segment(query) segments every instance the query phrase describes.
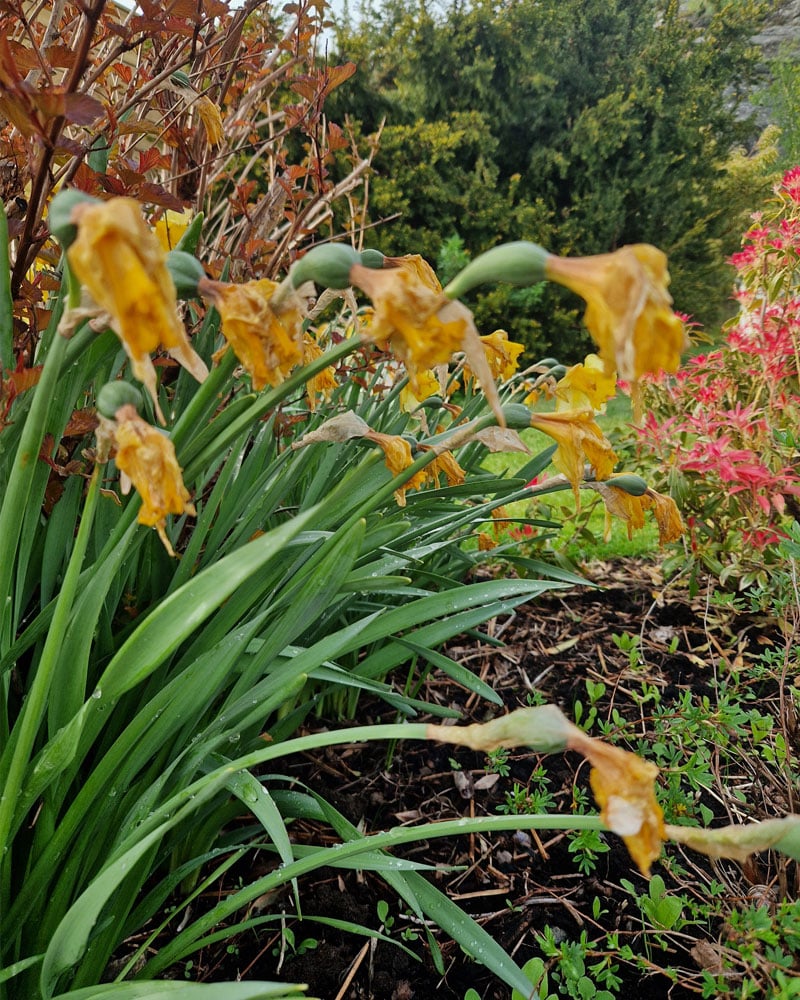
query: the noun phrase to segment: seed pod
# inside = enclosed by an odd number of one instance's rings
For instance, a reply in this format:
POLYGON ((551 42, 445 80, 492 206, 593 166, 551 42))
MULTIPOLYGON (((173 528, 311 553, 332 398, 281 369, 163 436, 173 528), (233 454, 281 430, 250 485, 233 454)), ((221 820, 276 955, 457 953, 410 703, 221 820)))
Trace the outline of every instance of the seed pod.
POLYGON ((295 289, 307 281, 311 281, 323 288, 342 289, 350 285, 350 271, 353 265, 362 263, 360 254, 347 244, 337 243, 314 247, 293 265, 290 274, 292 285, 295 289))
POLYGON ((72 213, 75 207, 80 204, 99 204, 98 199, 93 198, 80 191, 73 189, 67 189, 58 192, 52 200, 48 214, 48 224, 51 234, 57 238, 64 250, 68 249, 77 236, 77 226, 72 220, 72 213))
POLYGON ((632 496, 641 496, 647 491, 648 486, 645 480, 638 476, 633 474, 623 474, 605 480, 605 485, 615 487, 622 490, 632 496))
POLYGON ((96 402, 96 406, 99 413, 109 419, 114 419, 116 413, 123 406, 132 404, 139 412, 142 402, 142 396, 138 389, 126 381, 118 380, 106 384, 98 391, 96 402))
POLYGON ((360 263, 364 266, 373 269, 382 269, 386 259, 384 254, 374 249, 366 249, 361 252, 360 257, 360 263))

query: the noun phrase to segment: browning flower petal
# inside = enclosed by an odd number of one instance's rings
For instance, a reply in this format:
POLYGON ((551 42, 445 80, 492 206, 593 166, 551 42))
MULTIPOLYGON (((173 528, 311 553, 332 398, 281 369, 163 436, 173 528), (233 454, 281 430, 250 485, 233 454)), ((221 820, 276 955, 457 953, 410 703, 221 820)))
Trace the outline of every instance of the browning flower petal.
POLYGON ((551 436, 559 444, 553 459, 553 464, 572 484, 576 502, 579 503, 579 488, 584 476, 584 464, 588 461, 598 479, 604 479, 611 475, 617 457, 594 419, 593 410, 569 410, 552 413, 534 413, 531 417, 531 426, 551 436))
POLYGON ((584 361, 569 368, 566 373, 555 385, 556 409, 579 409, 590 408, 598 412, 609 399, 616 394, 616 378, 614 372, 608 373, 601 358, 595 354, 588 354, 584 361))
POLYGON ((97 304, 110 315, 112 327, 120 338, 130 359, 134 375, 146 386, 157 408, 156 377, 150 353, 162 347, 201 382, 208 374, 207 367, 191 346, 178 315, 175 289, 166 266, 164 253, 157 238, 144 223, 138 203, 132 199, 119 197, 100 203, 79 203, 72 211, 72 221, 77 225, 78 234, 68 251, 69 264, 97 304))
POLYGON ((364 335, 380 345, 385 346, 403 361, 408 371, 412 391, 417 392, 419 373, 447 363, 456 351, 463 351, 501 425, 504 421, 492 375, 470 311, 459 302, 450 300, 439 290, 432 288, 428 279, 419 277, 417 266, 401 266, 386 270, 375 270, 356 264, 350 270, 350 281, 368 294, 373 302, 374 314, 364 335))
MULTIPOLYGON (((334 367, 328 366, 306 382, 307 400, 310 410, 314 411, 316 407, 317 397, 322 396, 326 401, 330 399, 332 393, 337 387, 334 367)), ((303 339, 303 364, 306 365, 323 356, 323 351, 312 337, 306 333, 303 339)))
POLYGON ((228 284, 205 279, 197 285, 201 295, 218 309, 221 317, 223 334, 244 368, 251 376, 254 390, 260 390, 267 384, 274 387, 284 381, 291 369, 303 361, 302 319, 298 304, 293 296, 284 299, 279 306, 275 306, 275 293, 279 286, 266 278, 241 284, 228 284))
POLYGON ((590 783, 604 823, 614 832, 622 837, 632 858, 644 875, 649 876, 651 864, 660 856, 663 841, 667 840, 663 819, 663 812, 655 798, 655 781, 659 772, 655 765, 623 749, 589 737, 575 726, 571 731, 567 745, 583 754, 591 763, 590 783))
MULTIPOLYGON (((413 463, 413 459, 410 445, 406 439, 398 435, 391 435, 371 430, 363 435, 368 440, 378 445, 384 453, 385 463, 393 477, 401 474, 413 463)), ((406 503, 405 495, 407 490, 418 488, 424 484, 426 477, 425 470, 421 470, 413 475, 408 481, 395 491, 395 497, 399 506, 404 507, 406 503)))
POLYGON ((169 437, 140 418, 133 406, 125 405, 116 412, 114 438, 116 446, 116 465, 130 479, 143 501, 138 516, 139 523, 155 527, 169 554, 176 555, 165 533, 166 515, 171 514, 196 513, 182 479, 182 473, 177 461, 173 444, 169 437))
POLYGON ((671 309, 672 300, 667 291, 669 280, 665 254, 646 243, 623 247, 614 253, 578 258, 547 257, 546 277, 564 285, 583 297, 587 303, 584 322, 598 345, 608 373, 615 368, 621 378, 633 384, 645 373, 674 372, 680 363, 680 354, 688 346, 683 324, 671 309))

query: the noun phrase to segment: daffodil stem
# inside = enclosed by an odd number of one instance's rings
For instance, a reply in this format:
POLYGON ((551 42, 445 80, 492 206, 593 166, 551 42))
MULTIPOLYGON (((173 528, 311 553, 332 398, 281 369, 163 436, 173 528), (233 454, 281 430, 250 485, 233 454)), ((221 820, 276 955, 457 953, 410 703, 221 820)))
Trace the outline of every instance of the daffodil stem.
POLYGON ((197 455, 193 455, 184 470, 184 479, 190 481, 196 476, 231 444, 241 434, 311 378, 329 366, 335 364, 360 348, 363 343, 357 338, 350 338, 331 348, 320 357, 296 370, 279 386, 257 396, 251 406, 236 418, 221 429, 219 435, 197 455))

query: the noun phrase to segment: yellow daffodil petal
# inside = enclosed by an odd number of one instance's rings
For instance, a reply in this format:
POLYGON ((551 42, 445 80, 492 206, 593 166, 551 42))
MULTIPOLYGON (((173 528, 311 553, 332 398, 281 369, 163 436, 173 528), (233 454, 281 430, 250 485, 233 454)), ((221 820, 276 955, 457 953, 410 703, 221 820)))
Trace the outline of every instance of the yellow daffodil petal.
POLYGON ((608 373, 616 369, 621 378, 635 385, 643 373, 675 372, 688 342, 683 324, 671 309, 672 300, 667 290, 669 279, 665 254, 647 243, 623 247, 614 253, 578 258, 547 257, 546 276, 584 297, 587 304, 584 321, 599 349, 608 373))
POLYGON ((524 351, 524 345, 508 340, 508 334, 503 330, 497 330, 492 333, 480 338, 484 348, 489 366, 493 376, 497 379, 507 381, 515 374, 519 366, 519 357, 524 351))
POLYGON ((223 122, 219 108, 205 95, 201 95, 196 102, 196 107, 205 129, 207 138, 210 145, 219 145, 222 141, 224 134, 223 122))
POLYGON ((422 401, 441 392, 440 383, 434 372, 429 370, 425 370, 417 373, 415 389, 411 386, 410 381, 401 389, 399 398, 401 411, 412 412, 417 409, 422 401))
POLYGON ((302 320, 298 305, 292 298, 285 300, 279 308, 272 304, 278 284, 265 278, 241 284, 227 284, 206 279, 198 284, 199 292, 218 309, 222 322, 222 332, 242 365, 250 375, 254 390, 261 390, 266 384, 276 386, 283 382, 291 369, 303 361, 302 320))
POLYGON ((450 450, 443 450, 437 454, 436 458, 422 470, 426 481, 438 487, 440 478, 443 474, 448 486, 462 485, 465 481, 465 473, 450 450))
POLYGON ((183 483, 181 470, 177 462, 174 447, 169 437, 140 418, 133 406, 123 406, 117 412, 114 433, 117 466, 131 481, 143 500, 138 516, 139 523, 155 527, 170 556, 175 554, 164 530, 166 516, 171 513, 180 515, 185 512, 194 515, 196 511, 190 501, 190 495, 183 483))
POLYGON ((594 419, 594 413, 590 410, 573 410, 550 413, 534 413, 531 417, 531 426, 551 436, 558 444, 552 463, 572 484, 576 503, 580 502, 579 487, 584 477, 584 465, 588 461, 598 479, 606 479, 612 473, 617 457, 594 419))
POLYGON ((432 267, 423 257, 417 254, 411 254, 402 256, 386 258, 385 265, 402 269, 410 273, 419 284, 438 294, 442 294, 442 287, 432 267))
POLYGON ((173 210, 166 210, 155 224, 154 229, 155 234, 163 250, 167 252, 175 248, 191 222, 193 213, 189 208, 180 213, 173 210))
MULTIPOLYGON (((306 382, 307 400, 310 409, 314 411, 316 407, 317 397, 322 396, 326 401, 330 399, 332 393, 337 387, 334 368, 329 365, 306 382)), ((303 364, 305 365, 323 356, 323 351, 312 337, 306 333, 303 339, 303 364)))
POLYGON ((591 764, 590 783, 596 800, 601 810, 601 819, 614 832, 622 837, 633 860, 644 875, 649 876, 651 865, 660 856, 662 844, 666 837, 662 810, 655 797, 655 781, 659 772, 655 765, 623 749, 589 737, 580 730, 573 728, 567 745, 583 754, 591 764))
POLYGON ((157 407, 155 371, 149 354, 161 346, 201 381, 209 374, 205 364, 192 348, 178 314, 176 292, 165 263, 165 254, 157 238, 145 224, 138 203, 132 199, 119 197, 99 204, 80 203, 73 211, 72 219, 79 233, 67 252, 71 267, 97 304, 110 315, 112 327, 119 337, 131 361, 134 374, 146 387, 157 407))
POLYGON ((390 348, 406 365, 413 391, 417 393, 419 373, 448 362, 453 353, 461 349, 467 330, 465 319, 459 311, 453 311, 451 317, 449 307, 456 305, 418 279, 414 270, 401 267, 379 271, 356 265, 351 270, 351 279, 369 295, 373 302, 374 313, 365 334, 371 339, 390 348))
MULTIPOLYGON (((401 474, 413 463, 413 459, 410 445, 406 439, 398 435, 391 435, 371 430, 363 436, 378 445, 384 453, 385 464, 393 477, 401 474)), ((424 484, 426 476, 424 470, 416 473, 401 487, 395 490, 395 497, 399 506, 404 507, 406 503, 405 495, 407 490, 417 488, 424 484)))
POLYGON ((600 410, 608 400, 616 394, 616 378, 614 372, 608 373, 601 358, 595 354, 589 354, 584 362, 572 366, 557 383, 555 389, 557 410, 591 408, 596 411, 600 410))

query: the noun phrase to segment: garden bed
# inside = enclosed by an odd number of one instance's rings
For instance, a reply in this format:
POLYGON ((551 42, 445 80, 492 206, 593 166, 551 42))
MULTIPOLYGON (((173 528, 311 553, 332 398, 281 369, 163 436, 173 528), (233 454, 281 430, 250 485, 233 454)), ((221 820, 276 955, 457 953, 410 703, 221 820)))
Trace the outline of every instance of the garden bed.
MULTIPOLYGON (((677 587, 665 588, 659 570, 647 562, 593 564, 588 572, 603 588, 553 592, 488 627, 486 641, 471 636, 451 645, 448 653, 493 686, 509 709, 543 700, 555 702, 580 725, 646 755, 661 766, 660 793, 668 822, 706 825, 769 817, 792 811, 797 787, 793 645, 797 639, 787 624, 719 607, 706 592, 693 597, 677 587)), ((669 845, 648 888, 616 836, 524 831, 421 842, 402 854, 438 867, 432 881, 475 918, 521 965, 538 954, 549 968, 549 990, 557 996, 679 998, 700 995, 779 995, 774 985, 782 966, 791 977, 800 935, 797 864, 762 855, 745 863, 714 862, 669 845)), ((329 1000, 396 1000, 433 995, 461 1000, 472 987, 483 1000, 507 999, 509 990, 438 931, 444 975, 435 969, 422 927, 376 873, 326 870, 303 885, 304 921, 299 921, 287 894, 285 927, 258 934, 246 932, 220 952, 202 952, 186 974, 202 980, 245 978, 307 982, 310 994, 329 1000), (314 916, 361 926, 393 939, 389 944, 314 921, 314 916)), ((395 746, 359 744, 293 762, 289 774, 323 796, 365 832, 462 816, 539 811, 596 811, 588 789, 588 769, 576 755, 484 754, 450 747, 408 742, 395 746)), ((434 673, 424 682, 427 700, 461 710, 465 720, 484 721, 497 711, 434 673)), ((357 723, 393 720, 382 704, 362 702, 357 723)), ((259 851, 245 861, 247 879, 274 866, 273 856, 259 851)), ((296 841, 326 842, 319 828, 295 825, 296 841)))

